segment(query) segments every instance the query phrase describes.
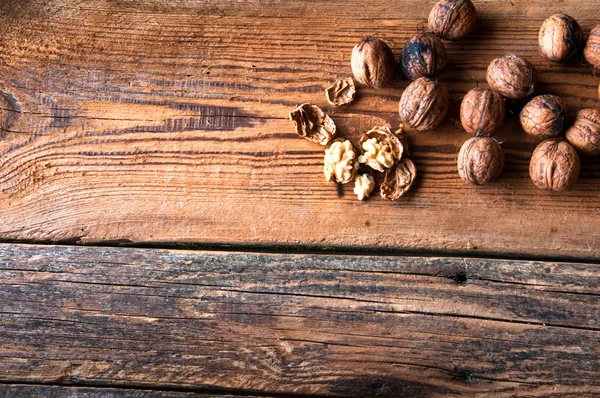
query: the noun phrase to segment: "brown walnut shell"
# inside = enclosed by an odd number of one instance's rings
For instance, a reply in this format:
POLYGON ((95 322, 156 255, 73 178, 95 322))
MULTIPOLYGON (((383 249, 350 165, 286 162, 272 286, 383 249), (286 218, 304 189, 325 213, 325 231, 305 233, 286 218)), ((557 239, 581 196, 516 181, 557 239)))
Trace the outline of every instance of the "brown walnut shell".
POLYGON ((555 138, 562 134, 567 123, 569 115, 567 104, 557 96, 553 95, 541 95, 533 98, 530 102, 525 105, 520 114, 520 119, 521 125, 526 133, 540 139, 555 138))
POLYGON ((475 88, 468 91, 462 101, 460 109, 460 118, 463 128, 469 133, 476 135, 480 134, 487 135, 491 135, 497 130, 504 120, 506 110, 504 98, 499 94, 493 90, 480 88, 475 88))
POLYGON ((591 31, 588 37, 584 50, 584 56, 587 62, 588 62, 597 68, 600 68, 600 25, 596 25, 591 31))
POLYGON ((557 139, 551 139, 541 142, 533 152, 529 168, 530 177, 537 188, 555 191, 562 191, 571 188, 576 182, 578 178, 580 170, 580 160, 576 151, 568 142, 557 139))
POLYGON ((400 60, 404 75, 412 81, 420 77, 433 77, 439 75, 445 69, 447 61, 447 56, 445 47, 441 40, 431 33, 414 34, 405 45, 401 53, 400 60))
POLYGON ((487 81, 491 88, 498 92, 505 97, 514 100, 520 99, 534 93, 536 73, 533 65, 523 57, 515 55, 507 55, 494 59, 487 68, 487 81))
POLYGON ((397 200, 405 194, 412 186, 416 178, 417 174, 416 166, 413 161, 408 158, 406 158, 401 161, 393 168, 386 171, 384 180, 380 187, 380 192, 383 199, 390 200, 397 200))
POLYGON ((477 16, 475 7, 471 0, 440 0, 434 6, 429 15, 428 21, 429 29, 440 38, 450 40, 459 40, 464 38, 474 30, 476 23, 477 16))
POLYGON ((539 50, 542 56, 550 61, 559 62, 566 60, 574 56, 582 47, 584 40, 583 32, 579 24, 571 17, 565 14, 554 14, 544 21, 538 35, 539 50))
POLYGON ((326 89, 326 97, 329 104, 336 106, 340 106, 348 104, 352 102, 355 98, 356 90, 354 82, 352 78, 338 79, 334 84, 326 89))
POLYGON ((473 137, 464 143, 459 152, 457 165, 459 174, 462 180, 475 185, 484 185, 491 182, 499 176, 503 170, 505 157, 502 149, 500 145, 494 138, 487 136, 473 137))
POLYGON ((353 48, 351 61, 351 65, 354 76, 357 81, 368 86, 376 88, 383 87, 391 83, 395 76, 396 72, 396 65, 392 51, 386 43, 375 37, 370 36, 364 38, 353 48))
POLYGON ((600 112, 596 109, 583 109, 576 113, 572 126, 567 130, 566 139, 580 152, 587 155, 600 155, 600 112))
POLYGON ((336 127, 332 119, 317 106, 306 103, 301 105, 292 112, 289 115, 295 126, 296 134, 311 141, 322 145, 326 145, 332 140, 336 133, 336 127))
MULTIPOLYGON (((359 158, 359 162, 363 163, 377 171, 383 172, 391 167, 401 159, 405 150, 406 138, 404 134, 399 136, 391 132, 389 128, 385 126, 375 126, 363 135, 359 141, 359 146, 363 154, 359 158), (378 159, 378 156, 365 156, 366 155, 363 145, 366 141, 374 139, 378 145, 385 146, 389 149, 390 156, 389 163, 385 164, 378 159)), ((400 129, 399 133, 403 133, 400 129)))
POLYGON ((449 97, 446 89, 440 82, 424 77, 414 81, 406 88, 401 97, 399 107, 399 112, 402 119, 408 126, 421 131, 433 129, 439 125, 447 113, 449 105, 449 97))

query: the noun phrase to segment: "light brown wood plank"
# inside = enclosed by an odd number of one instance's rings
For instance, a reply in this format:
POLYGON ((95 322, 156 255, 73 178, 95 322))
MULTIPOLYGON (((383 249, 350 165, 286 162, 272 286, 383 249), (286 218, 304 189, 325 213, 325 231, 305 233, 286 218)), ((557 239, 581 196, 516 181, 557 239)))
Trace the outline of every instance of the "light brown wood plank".
POLYGON ((380 90, 360 88, 358 102, 343 110, 327 107, 323 89, 335 79, 349 75, 351 46, 364 34, 378 34, 390 41, 397 56, 406 40, 427 17, 432 1, 363 2, 359 1, 221 1, 56 1, 34 2, 10 0, 0 4, 0 129, 0 237, 6 239, 92 243, 106 241, 157 242, 203 242, 371 247, 426 250, 598 258, 600 254, 600 161, 584 158, 581 178, 574 190, 560 194, 536 190, 528 177, 528 160, 535 143, 521 132, 516 115, 509 118, 498 135, 508 155, 503 177, 487 188, 464 185, 455 171, 458 148, 470 137, 456 127, 460 97, 477 83, 485 87, 485 69, 490 60, 511 51, 527 56, 540 71, 539 93, 560 94, 573 110, 597 106, 597 81, 589 66, 579 64, 555 65, 544 61, 537 52, 537 29, 550 13, 568 12, 588 31, 596 22, 599 1, 587 1, 476 1, 479 17, 477 32, 462 43, 447 43, 450 64, 441 79, 451 91, 452 110, 436 132, 409 132, 412 153, 420 173, 414 189, 395 205, 375 197, 364 203, 357 202, 349 185, 340 190, 323 180, 321 147, 296 137, 286 114, 302 101, 320 104, 335 119, 341 134, 354 140, 375 124, 399 125, 398 101, 407 81, 398 79, 391 88, 380 90))
POLYGON ((589 396, 600 393, 599 341, 600 337, 600 299, 598 266, 590 264, 535 262, 479 259, 196 252, 149 249, 0 245, 0 381, 15 383, 87 384, 151 388, 216 388, 261 391, 267 394, 312 394, 330 396, 392 397, 405 396, 589 396))

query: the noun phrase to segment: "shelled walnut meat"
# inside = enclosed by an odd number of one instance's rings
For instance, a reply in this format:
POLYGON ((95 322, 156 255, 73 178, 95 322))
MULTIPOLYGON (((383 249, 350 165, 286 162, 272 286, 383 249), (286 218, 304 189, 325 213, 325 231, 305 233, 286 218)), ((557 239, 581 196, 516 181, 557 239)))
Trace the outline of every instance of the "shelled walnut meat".
POLYGON ((506 110, 504 98, 499 94, 493 90, 480 88, 475 88, 468 91, 462 101, 460 109, 460 118, 462 126, 468 133, 476 135, 491 135, 497 130, 504 120, 506 110))
POLYGON ((484 185, 496 179, 502 172, 504 165, 504 153, 500 145, 494 138, 486 136, 481 136, 472 138, 465 142, 461 148, 458 157, 458 163, 457 163, 459 175, 466 182, 476 185, 484 185))
POLYGON ((477 16, 475 7, 471 0, 440 0, 434 6, 429 15, 428 22, 429 29, 440 38, 450 40, 459 40, 464 38, 473 31, 476 25, 477 16))
POLYGON ((505 97, 513 100, 517 100, 533 94, 535 86, 535 82, 536 74, 533 65, 523 57, 511 54, 494 59, 487 68, 487 81, 491 88, 498 92, 505 97))
POLYGON ((355 183, 354 192, 357 196, 359 200, 363 200, 371 194, 375 187, 375 181, 372 175, 367 173, 359 175, 355 179, 355 183))
POLYGON ((392 167, 397 161, 401 159, 405 148, 405 144, 402 139, 392 132, 388 127, 382 126, 376 126, 362 136, 359 142, 362 153, 358 159, 359 162, 365 164, 375 170, 381 172, 392 167))
POLYGON ((588 37, 584 50, 584 56, 587 61, 588 62, 597 68, 600 68, 600 24, 594 27, 591 31, 588 37))
POLYGON ((411 37, 403 48, 400 58, 401 65, 404 75, 411 80, 414 80, 421 77, 434 77, 440 74, 445 69, 447 61, 447 56, 445 47, 441 40, 436 36, 431 33, 420 33, 411 37))
POLYGON ((571 188, 576 182, 578 178, 580 170, 580 160, 576 151, 568 142, 558 139, 550 139, 542 142, 538 146, 533 152, 529 167, 530 177, 535 186, 541 189, 556 191, 562 191, 571 188))
POLYGON ((330 147, 325 151, 324 168, 325 179, 329 182, 344 184, 353 180, 357 173, 359 164, 358 165, 356 153, 353 146, 349 140, 335 140, 330 147))
POLYGON ((290 118, 294 123, 296 132, 298 135, 311 141, 325 146, 332 140, 336 133, 336 127, 332 119, 317 106, 306 103, 301 105, 289 114, 290 118))
POLYGON ((358 82, 374 88, 378 88, 386 86, 390 84, 394 78, 396 73, 396 66, 393 53, 389 46, 377 37, 369 36, 364 38, 353 48, 351 60, 351 65, 354 76, 358 82))
POLYGON ((566 138, 571 145, 584 155, 600 155, 600 111, 596 109, 583 109, 576 113, 572 126, 566 131, 566 138))
POLYGON ((417 175, 417 170, 413 161, 408 158, 405 158, 399 162, 396 166, 386 171, 385 178, 380 188, 380 192, 383 199, 390 200, 397 200, 405 194, 412 187, 417 175))
POLYGON ((541 95, 534 98, 524 106, 520 114, 520 123, 526 133, 540 139, 545 139, 557 137, 562 134, 567 123, 569 115, 567 104, 557 96, 553 95, 541 95))
POLYGON ((433 129, 439 125, 447 113, 449 105, 449 98, 447 90, 438 81, 423 77, 414 81, 406 88, 401 97, 399 105, 399 112, 402 119, 408 126, 418 130, 429 130, 433 129))
POLYGON ((550 61, 559 62, 566 60, 572 57, 581 49, 584 42, 584 37, 582 29, 576 21, 568 15, 564 14, 555 14, 545 20, 539 32, 538 38, 539 50, 542 56, 550 61))
POLYGON ((348 104, 352 102, 355 98, 356 90, 354 82, 352 78, 338 79, 334 84, 326 89, 326 97, 329 104, 336 106, 340 106, 348 104))

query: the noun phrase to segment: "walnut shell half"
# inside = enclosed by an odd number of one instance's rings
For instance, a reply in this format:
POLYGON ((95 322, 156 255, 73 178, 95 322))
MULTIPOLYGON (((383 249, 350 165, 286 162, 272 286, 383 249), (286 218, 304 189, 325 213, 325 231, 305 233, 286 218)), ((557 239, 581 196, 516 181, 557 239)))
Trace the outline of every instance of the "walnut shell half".
POLYGON ((488 67, 486 79, 491 88, 507 98, 515 100, 523 98, 534 93, 535 83, 536 74, 533 65, 523 57, 515 55, 507 55, 493 60, 488 67))
POLYGON ((533 152, 529 168, 530 177, 535 186, 541 189, 556 191, 562 191, 571 188, 576 182, 578 178, 580 170, 580 160, 576 151, 568 142, 557 139, 550 139, 542 142, 538 146, 533 152))
POLYGON ((586 60, 597 68, 600 68, 600 24, 594 27, 591 31, 588 37, 584 50, 584 56, 586 60))
POLYGON ((504 153, 500 145, 494 138, 484 136, 472 138, 465 142, 461 148, 458 157, 458 168, 459 176, 466 182, 476 185, 484 185, 496 179, 501 173, 503 169, 505 160, 504 153))
POLYGON ((376 126, 363 135, 359 141, 362 154, 358 159, 358 161, 380 172, 384 172, 385 170, 390 168, 401 159, 405 149, 405 137, 404 139, 391 132, 390 128, 383 126, 376 126))
POLYGON ((352 78, 347 78, 338 80, 331 86, 326 89, 326 97, 329 104, 336 106, 340 106, 344 105, 349 104, 354 100, 356 92, 355 84, 352 78))
POLYGON ((332 140, 336 133, 336 127, 332 119, 317 106, 306 103, 301 105, 292 112, 290 114, 290 119, 294 122, 296 133, 302 137, 325 146, 332 140))
POLYGON ((385 178, 380 188, 380 192, 383 199, 390 200, 397 200, 405 194, 412 186, 416 178, 417 174, 416 166, 413 161, 408 158, 406 158, 401 161, 393 168, 386 171, 385 178))
POLYGON ((429 14, 428 23, 430 30, 442 39, 453 40, 461 40, 474 30, 477 17, 475 8, 471 0, 440 0, 434 6, 429 14))
POLYGON ((580 152, 587 155, 600 155, 600 111, 596 109, 581 109, 576 115, 572 126, 566 131, 566 139, 580 152))
POLYGON ((448 92, 442 84, 435 80, 423 77, 414 81, 406 88, 401 97, 399 107, 399 112, 402 119, 407 125, 418 130, 429 130, 433 129, 439 125, 447 113, 449 105, 449 99, 448 92))
POLYGON ((528 134, 538 138, 545 139, 558 137, 563 131, 566 125, 569 114, 567 104, 557 96, 553 95, 541 95, 534 98, 523 108, 520 114, 520 122, 525 132, 528 134))
POLYGON ((493 90, 480 88, 475 88, 468 91, 462 101, 460 109, 460 118, 463 128, 469 133, 476 135, 478 134, 491 135, 497 130, 502 123, 504 119, 506 111, 504 98, 499 94, 493 90))
POLYGON ((539 50, 542 56, 551 61, 560 62, 572 57, 579 51, 583 44, 584 38, 582 29, 576 21, 571 17, 565 14, 555 14, 545 20, 539 32, 538 40, 539 44, 539 50))

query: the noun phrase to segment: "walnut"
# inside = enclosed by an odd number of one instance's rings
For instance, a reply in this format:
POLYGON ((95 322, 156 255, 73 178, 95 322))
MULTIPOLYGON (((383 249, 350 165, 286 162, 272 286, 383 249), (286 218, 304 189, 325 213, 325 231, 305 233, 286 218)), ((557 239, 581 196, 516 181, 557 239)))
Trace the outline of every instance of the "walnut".
POLYGON ((326 145, 332 140, 336 133, 336 127, 332 119, 317 106, 306 103, 301 105, 289 114, 290 118, 294 123, 297 135, 322 145, 326 145))
POLYGON ((346 140, 335 140, 332 144, 325 152, 324 167, 324 173, 327 181, 343 184, 350 182, 356 175, 359 165, 356 159, 356 152, 350 141, 346 140))
POLYGON ((468 91, 462 101, 460 109, 460 118, 463 128, 469 133, 476 135, 482 134, 485 135, 492 135, 503 122, 505 114, 505 100, 501 95, 492 90, 480 88, 475 88, 468 91))
POLYGON ((539 44, 539 50, 542 56, 548 60, 556 62, 560 62, 572 57, 577 53, 582 46, 584 38, 582 29, 576 21, 571 17, 565 14, 555 14, 545 20, 539 32, 538 40, 539 44))
POLYGON ((399 112, 402 119, 407 125, 418 130, 429 130, 433 129, 439 125, 447 113, 449 105, 449 99, 447 90, 437 81, 424 77, 414 81, 406 88, 401 97, 399 107, 399 112))
POLYGON ((358 197, 359 200, 363 200, 371 194, 375 187, 375 181, 372 175, 365 173, 356 177, 355 181, 355 185, 354 192, 358 197))
POLYGON ((395 167, 386 171, 385 177, 383 182, 381 185, 380 190, 382 198, 389 200, 397 200, 407 192, 411 188, 413 183, 416 178, 417 172, 415 164, 409 158, 405 158, 398 163, 395 167))
POLYGON ((475 185, 484 185, 496 179, 501 173, 504 166, 504 153, 500 145, 494 138, 486 136, 472 138, 465 142, 461 148, 458 157, 458 172, 462 180, 475 185))
POLYGON ((596 25, 591 31, 588 37, 586 44, 584 48, 584 56, 587 62, 588 62, 597 68, 600 68, 600 25, 596 25))
POLYGON ((400 59, 403 72, 408 79, 414 80, 420 77, 433 77, 439 75, 445 69, 447 61, 447 56, 445 48, 441 40, 431 33, 423 33, 412 36, 403 48, 400 59))
POLYGON ((491 88, 498 92, 505 97, 514 100, 520 99, 532 94, 534 92, 536 75, 534 67, 523 57, 515 55, 507 55, 502 57, 494 59, 487 68, 487 81, 491 88))
POLYGON ((358 157, 358 161, 380 172, 384 172, 385 170, 390 168, 402 157, 404 150, 404 144, 402 139, 390 131, 388 127, 375 126, 375 127, 363 135, 359 142, 362 151, 362 155, 358 157))
POLYGON ((329 104, 336 106, 340 106, 348 104, 352 102, 355 98, 356 90, 354 82, 352 78, 338 80, 331 86, 326 89, 326 97, 329 104))
POLYGON ((600 111, 596 109, 583 109, 576 113, 573 125, 566 131, 566 138, 572 146, 576 148, 580 152, 587 155, 600 155, 600 111))
POLYGON ((353 48, 351 62, 352 71, 357 81, 368 86, 376 88, 383 87, 391 83, 395 76, 396 72, 396 65, 392 51, 386 43, 375 37, 370 36, 364 38, 353 48))
POLYGON ((563 131, 569 116, 568 108, 565 102, 555 95, 542 95, 534 98, 523 108, 520 114, 520 121, 523 128, 527 134, 543 139, 558 137, 563 131))
POLYGON ((429 29, 440 38, 450 40, 459 40, 464 38, 474 30, 477 17, 475 8, 471 0, 440 0, 434 6, 429 15, 428 21, 429 29))
POLYGON ((551 139, 541 142, 533 152, 529 168, 530 177, 537 188, 555 191, 561 191, 569 189, 576 183, 580 170, 580 159, 575 149, 568 143, 559 139, 551 139))

